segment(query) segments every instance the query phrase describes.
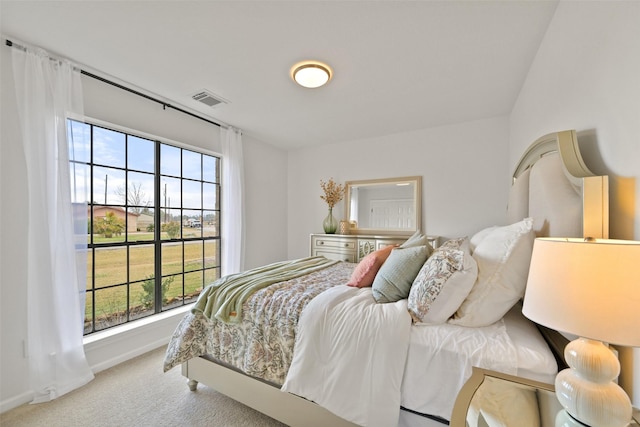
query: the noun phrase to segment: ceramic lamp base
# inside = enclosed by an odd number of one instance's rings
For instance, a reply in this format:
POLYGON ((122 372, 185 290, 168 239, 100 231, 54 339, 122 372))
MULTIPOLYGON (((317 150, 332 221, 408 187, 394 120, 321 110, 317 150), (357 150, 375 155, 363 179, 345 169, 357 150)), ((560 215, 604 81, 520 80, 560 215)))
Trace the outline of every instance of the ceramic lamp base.
POLYGON ((556 395, 560 403, 572 417, 589 426, 608 427, 627 427, 631 420, 632 408, 629 396, 613 380, 619 375, 620 369, 619 361, 610 349, 601 342, 580 338, 569 343, 565 349, 565 358, 570 368, 562 371, 558 374, 555 381, 556 395))

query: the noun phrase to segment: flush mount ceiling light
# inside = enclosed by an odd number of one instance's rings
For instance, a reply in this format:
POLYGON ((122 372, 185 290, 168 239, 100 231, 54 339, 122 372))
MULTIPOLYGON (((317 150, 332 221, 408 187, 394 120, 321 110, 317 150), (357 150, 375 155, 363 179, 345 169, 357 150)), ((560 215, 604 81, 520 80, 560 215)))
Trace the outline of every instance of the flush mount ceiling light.
POLYGON ((291 78, 300 85, 307 88, 315 88, 325 85, 332 77, 333 73, 330 67, 323 63, 316 61, 305 61, 294 65, 291 69, 291 78))

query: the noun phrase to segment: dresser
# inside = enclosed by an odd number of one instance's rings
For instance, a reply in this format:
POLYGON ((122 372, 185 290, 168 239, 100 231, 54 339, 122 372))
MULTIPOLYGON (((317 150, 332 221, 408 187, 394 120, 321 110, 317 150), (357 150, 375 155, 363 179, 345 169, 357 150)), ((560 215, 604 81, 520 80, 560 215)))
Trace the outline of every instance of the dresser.
MULTIPOLYGON (((398 236, 370 235, 350 235, 328 234, 311 234, 310 239, 310 256, 324 256, 330 259, 356 263, 370 253, 374 251, 390 245, 401 244, 405 242, 408 237, 398 236)), ((429 243, 435 248, 438 244, 438 236, 428 236, 429 243)))

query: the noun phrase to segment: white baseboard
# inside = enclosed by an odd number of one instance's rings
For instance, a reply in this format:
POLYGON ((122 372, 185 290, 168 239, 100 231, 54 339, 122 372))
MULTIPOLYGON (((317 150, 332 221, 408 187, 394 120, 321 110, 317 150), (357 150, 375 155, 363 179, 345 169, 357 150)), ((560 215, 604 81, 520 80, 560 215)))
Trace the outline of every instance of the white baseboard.
POLYGON ((23 393, 16 396, 11 397, 0 402, 0 413, 3 413, 7 411, 27 403, 31 402, 33 399, 33 391, 28 391, 23 393))
MULTIPOLYGON (((191 306, 186 306, 163 313, 90 335, 84 339, 85 355, 92 371, 96 373, 109 368, 167 344, 177 325, 186 312, 190 310, 191 306)), ((28 391, 0 401, 0 413, 2 413, 32 401, 33 397, 33 391, 28 391)))

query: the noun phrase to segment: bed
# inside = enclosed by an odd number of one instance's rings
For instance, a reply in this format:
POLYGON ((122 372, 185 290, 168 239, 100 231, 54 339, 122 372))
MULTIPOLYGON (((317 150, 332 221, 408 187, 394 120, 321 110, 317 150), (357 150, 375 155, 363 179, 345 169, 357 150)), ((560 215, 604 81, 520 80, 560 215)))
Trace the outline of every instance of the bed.
POLYGON ((515 170, 508 205, 508 225, 487 227, 470 236, 451 238, 434 251, 418 232, 399 248, 388 248, 356 265, 313 257, 276 263, 223 279, 204 291, 194 309, 181 321, 167 349, 164 370, 180 365, 192 391, 200 382, 290 426, 391 426, 439 426, 448 424, 457 394, 471 374, 473 366, 551 383, 562 362, 562 346, 549 330, 541 330, 521 315, 520 304, 524 291, 533 241, 538 236, 577 236, 608 237, 608 202, 607 177, 591 174, 582 159, 574 130, 542 136, 527 149, 515 170))

